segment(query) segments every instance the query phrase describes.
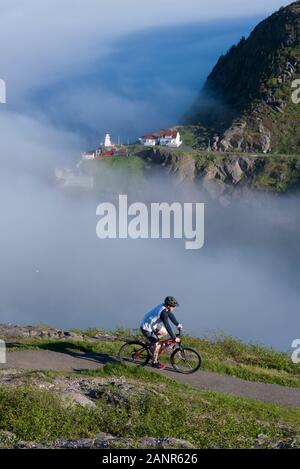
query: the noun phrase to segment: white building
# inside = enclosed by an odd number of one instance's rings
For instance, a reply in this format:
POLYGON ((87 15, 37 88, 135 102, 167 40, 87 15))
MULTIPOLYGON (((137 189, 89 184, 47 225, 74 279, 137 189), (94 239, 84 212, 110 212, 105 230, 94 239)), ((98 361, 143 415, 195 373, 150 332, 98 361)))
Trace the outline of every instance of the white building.
POLYGON ((181 139, 180 134, 177 130, 168 129, 154 134, 149 134, 145 136, 140 137, 139 140, 142 145, 149 146, 153 146, 157 145, 173 147, 179 147, 182 143, 181 139))
POLYGON ((95 153, 97 152, 94 151, 88 151, 90 152, 85 152, 81 154, 83 160, 91 160, 95 159, 96 155, 95 153))
MULTIPOLYGON (((101 149, 106 147, 103 144, 102 148, 100 147, 99 149, 92 151, 85 152, 81 154, 82 160, 92 160, 97 159, 101 157, 103 153, 103 149, 101 149)), ((111 146, 110 148, 112 148, 111 146)))
POLYGON ((160 145, 164 146, 175 147, 179 147, 182 143, 180 135, 181 134, 177 131, 168 131, 164 133, 164 134, 160 139, 160 145))
POLYGON ((158 136, 153 134, 148 134, 150 135, 143 136, 139 138, 139 140, 142 145, 149 146, 154 146, 158 144, 159 144, 159 138, 158 136))

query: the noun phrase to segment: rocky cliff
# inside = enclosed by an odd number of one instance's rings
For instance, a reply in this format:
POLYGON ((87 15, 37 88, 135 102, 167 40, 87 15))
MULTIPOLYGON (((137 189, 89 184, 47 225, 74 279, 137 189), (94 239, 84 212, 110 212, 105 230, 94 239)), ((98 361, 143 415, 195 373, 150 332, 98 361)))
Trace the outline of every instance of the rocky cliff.
POLYGON ((195 150, 186 151, 182 151, 174 149, 156 148, 150 148, 137 151, 137 155, 145 160, 153 166, 164 167, 168 172, 176 175, 179 181, 188 180, 198 180, 203 183, 211 192, 211 187, 218 193, 232 193, 234 188, 247 189, 255 189, 276 192, 285 192, 290 189, 299 186, 300 182, 300 159, 297 157, 285 156, 287 155, 266 156, 257 154, 229 153, 195 150))
POLYGON ((206 147, 211 146, 213 150, 221 151, 262 152, 267 154, 271 152, 288 153, 300 153, 300 104, 296 104, 292 99, 296 79, 300 79, 300 2, 296 1, 286 8, 282 8, 257 26, 247 39, 242 38, 240 42, 229 50, 226 55, 221 56, 208 78, 198 100, 185 118, 185 124, 193 125, 194 139, 194 147, 206 147))

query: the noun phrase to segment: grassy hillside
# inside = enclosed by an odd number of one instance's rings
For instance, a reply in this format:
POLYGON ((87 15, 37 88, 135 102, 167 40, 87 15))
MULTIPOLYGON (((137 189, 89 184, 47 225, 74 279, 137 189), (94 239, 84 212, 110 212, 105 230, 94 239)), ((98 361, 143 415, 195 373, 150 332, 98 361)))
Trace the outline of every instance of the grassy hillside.
MULTIPOLYGON (((0 447, 19 448, 43 447, 134 448, 300 448, 300 410, 203 390, 179 383, 163 374, 152 372, 150 368, 124 366, 110 361, 98 370, 71 372, 0 370, 0 447)), ((204 369, 241 377, 245 379, 296 387, 300 387, 300 365, 293 364, 289 355, 255 344, 244 344, 234 338, 222 336, 212 339, 184 336, 183 343, 202 352, 204 369)), ((119 329, 112 331, 93 328, 84 331, 77 329, 68 332, 69 339, 49 339, 46 335, 62 333, 44 325, 24 327, 1 325, 1 338, 8 340, 8 351, 28 349, 48 349, 73 354, 91 352, 116 356, 125 338, 141 338, 139 331, 119 329), (24 337, 28 329, 42 337, 24 337)))
POLYGON ((287 408, 194 389, 190 386, 179 384, 162 376, 135 368, 106 365, 102 371, 78 374, 33 373, 5 376, 5 384, 0 371, 0 447, 31 447, 33 442, 52 447, 59 445, 59 439, 82 438, 89 438, 91 443, 103 439, 103 433, 111 435, 104 447, 164 447, 229 448, 300 448, 300 410, 287 408), (67 389, 80 385, 89 390, 93 407, 78 404, 62 395, 59 388, 65 384, 69 385, 67 389))
POLYGON ((103 158, 98 160, 84 161, 80 162, 80 168, 86 175, 93 176, 94 180, 94 185, 96 192, 104 192, 106 191, 111 193, 115 192, 120 193, 130 187, 137 187, 143 183, 143 179, 147 169, 147 164, 140 158, 133 154, 129 156, 120 156, 103 158))

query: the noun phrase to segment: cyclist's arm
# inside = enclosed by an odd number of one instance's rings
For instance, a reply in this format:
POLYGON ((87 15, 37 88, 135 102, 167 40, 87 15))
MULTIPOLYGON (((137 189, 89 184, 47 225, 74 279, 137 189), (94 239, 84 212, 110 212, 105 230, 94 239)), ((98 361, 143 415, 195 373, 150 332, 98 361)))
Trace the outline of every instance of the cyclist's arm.
POLYGON ((164 309, 161 314, 160 317, 168 333, 174 341, 176 338, 176 337, 170 325, 169 320, 169 313, 164 309))
POLYGON ((180 325, 177 320, 175 316, 172 312, 169 312, 168 317, 169 315, 169 318, 173 324, 177 327, 180 325))

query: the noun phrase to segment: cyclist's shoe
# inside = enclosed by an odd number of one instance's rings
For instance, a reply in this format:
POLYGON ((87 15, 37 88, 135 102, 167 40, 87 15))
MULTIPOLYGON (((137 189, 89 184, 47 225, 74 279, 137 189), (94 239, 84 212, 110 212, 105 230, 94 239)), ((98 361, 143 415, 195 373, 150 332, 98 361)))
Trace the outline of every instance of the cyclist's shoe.
POLYGON ((166 367, 166 365, 158 362, 154 363, 152 363, 152 367, 159 369, 165 369, 166 367))

